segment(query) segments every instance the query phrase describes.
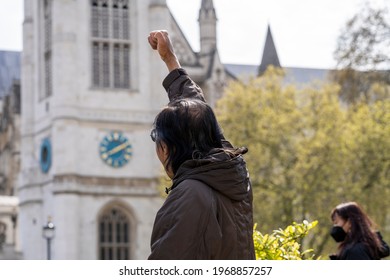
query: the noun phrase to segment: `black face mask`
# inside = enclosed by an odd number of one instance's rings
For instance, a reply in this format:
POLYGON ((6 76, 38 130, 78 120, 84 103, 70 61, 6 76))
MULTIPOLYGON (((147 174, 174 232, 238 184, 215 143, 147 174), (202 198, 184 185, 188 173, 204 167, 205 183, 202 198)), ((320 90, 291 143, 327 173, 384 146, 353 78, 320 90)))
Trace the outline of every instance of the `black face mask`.
POLYGON ((343 229, 342 227, 338 226, 333 226, 331 230, 330 235, 333 237, 336 242, 340 242, 344 241, 347 234, 346 233, 343 229))

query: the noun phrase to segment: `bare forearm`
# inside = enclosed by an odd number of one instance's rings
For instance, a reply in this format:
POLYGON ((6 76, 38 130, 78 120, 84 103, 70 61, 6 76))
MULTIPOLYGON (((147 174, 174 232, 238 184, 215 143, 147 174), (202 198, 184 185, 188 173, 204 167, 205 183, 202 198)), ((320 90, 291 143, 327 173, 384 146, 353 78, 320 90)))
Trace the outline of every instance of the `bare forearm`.
POLYGON ((180 62, 179 61, 175 55, 174 56, 169 58, 165 60, 164 61, 169 71, 170 72, 176 69, 181 68, 180 62))

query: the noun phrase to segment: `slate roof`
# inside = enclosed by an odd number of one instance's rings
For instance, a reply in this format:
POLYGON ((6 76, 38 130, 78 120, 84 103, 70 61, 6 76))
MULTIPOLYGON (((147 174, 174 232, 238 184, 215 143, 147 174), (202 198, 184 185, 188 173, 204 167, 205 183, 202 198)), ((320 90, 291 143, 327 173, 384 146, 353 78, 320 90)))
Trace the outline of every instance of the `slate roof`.
MULTIPOLYGON (((284 81, 286 83, 307 84, 317 80, 318 81, 323 81, 327 80, 328 75, 331 70, 325 69, 304 68, 292 67, 282 67, 286 74, 284 81)), ((252 77, 258 77, 258 65, 252 65, 230 64, 224 64, 225 68, 228 72, 234 76, 239 79, 246 80, 252 77)))
POLYGON ((21 52, 15 51, 0 51, 0 100, 3 96, 7 95, 14 79, 20 80, 21 68, 21 62, 20 60, 21 56, 21 52))

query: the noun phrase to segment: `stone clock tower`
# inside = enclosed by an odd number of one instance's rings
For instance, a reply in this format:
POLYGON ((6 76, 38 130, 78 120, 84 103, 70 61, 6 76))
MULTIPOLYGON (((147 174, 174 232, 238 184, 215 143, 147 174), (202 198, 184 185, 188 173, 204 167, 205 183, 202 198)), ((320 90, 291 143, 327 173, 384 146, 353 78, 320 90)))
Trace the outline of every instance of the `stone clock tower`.
MULTIPOLYGON (((156 187, 162 171, 161 165, 155 154, 155 147, 149 136, 152 123, 156 114, 168 101, 161 83, 167 72, 166 67, 148 45, 147 36, 151 30, 166 29, 170 31, 182 63, 200 84, 212 86, 214 77, 218 77, 218 84, 225 74, 215 47, 207 49, 207 54, 198 55, 191 48, 169 10, 165 0, 26 0, 24 4, 24 41, 22 61, 21 169, 17 188, 20 204, 19 222, 21 247, 24 259, 46 259, 47 243, 42 236, 42 228, 50 219, 55 227, 55 235, 51 243, 51 258, 56 259, 144 259, 148 256, 151 230, 155 215, 162 203, 156 187)), ((212 9, 212 1, 202 1, 202 6, 212 9)))

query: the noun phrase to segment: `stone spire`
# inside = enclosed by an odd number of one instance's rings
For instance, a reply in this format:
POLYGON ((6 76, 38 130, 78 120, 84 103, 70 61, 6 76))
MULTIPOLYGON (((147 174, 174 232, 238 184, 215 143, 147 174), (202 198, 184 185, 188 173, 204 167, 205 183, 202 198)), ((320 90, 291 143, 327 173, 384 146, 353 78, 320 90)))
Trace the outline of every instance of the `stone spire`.
POLYGON ((202 0, 201 9, 204 8, 202 9, 209 10, 214 10, 213 1, 211 0, 202 0))
POLYGON ((267 34, 265 43, 264 48, 261 64, 260 63, 258 74, 260 75, 264 73, 269 65, 272 65, 276 67, 281 67, 276 49, 273 39, 270 27, 270 25, 268 25, 267 34))
POLYGON ((166 0, 151 0, 150 2, 150 6, 161 6, 165 7, 166 5, 166 0))
POLYGON ((217 41, 216 34, 216 27, 217 19, 216 14, 212 0, 202 0, 201 7, 199 13, 199 18, 198 18, 200 30, 200 45, 201 51, 200 49, 201 54, 208 54, 215 50, 217 41))

